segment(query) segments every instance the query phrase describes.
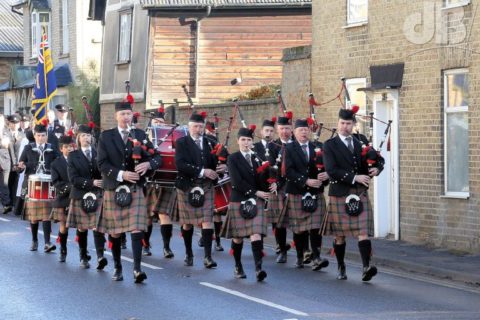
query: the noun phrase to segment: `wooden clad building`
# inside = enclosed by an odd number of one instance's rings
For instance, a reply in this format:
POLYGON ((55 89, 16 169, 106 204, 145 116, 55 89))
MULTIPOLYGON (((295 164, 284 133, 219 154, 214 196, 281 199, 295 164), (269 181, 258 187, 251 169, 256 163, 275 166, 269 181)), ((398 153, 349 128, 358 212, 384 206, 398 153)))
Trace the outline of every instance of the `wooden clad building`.
MULTIPOLYGON (((158 100, 171 102, 175 99, 185 102, 186 98, 181 85, 186 85, 195 103, 203 104, 222 101, 246 92, 253 88, 270 84, 280 84, 282 73, 282 49, 290 47, 311 44, 311 1, 299 0, 143 0, 121 1, 111 0, 106 8, 104 33, 110 35, 104 44, 102 67, 101 102, 107 110, 124 96, 124 81, 129 78, 138 109, 158 107, 158 100), (232 86, 230 81, 239 77, 242 83, 232 86), (124 29, 127 24, 131 26, 130 31, 124 29), (125 39, 129 38, 129 44, 125 45, 125 39)), ((108 111, 102 111, 102 115, 109 121, 108 111)))

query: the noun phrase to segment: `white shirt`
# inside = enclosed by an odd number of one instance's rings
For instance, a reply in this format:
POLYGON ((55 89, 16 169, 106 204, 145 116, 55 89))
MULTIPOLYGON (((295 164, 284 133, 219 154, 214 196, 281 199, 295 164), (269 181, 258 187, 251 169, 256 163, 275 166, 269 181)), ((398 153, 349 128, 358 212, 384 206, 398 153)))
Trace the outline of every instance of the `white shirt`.
MULTIPOLYGON (((117 175, 117 181, 122 182, 123 182, 123 176, 124 170, 120 170, 117 175)), ((117 128, 121 138, 123 139, 123 135, 122 131, 126 131, 129 132, 131 131, 126 128, 124 129, 118 126, 117 127, 117 128)))
POLYGON ((90 157, 92 157, 92 151, 90 147, 86 148, 81 148, 83 153, 84 153, 84 154, 88 159, 87 154, 87 150, 91 151, 90 152, 90 157))

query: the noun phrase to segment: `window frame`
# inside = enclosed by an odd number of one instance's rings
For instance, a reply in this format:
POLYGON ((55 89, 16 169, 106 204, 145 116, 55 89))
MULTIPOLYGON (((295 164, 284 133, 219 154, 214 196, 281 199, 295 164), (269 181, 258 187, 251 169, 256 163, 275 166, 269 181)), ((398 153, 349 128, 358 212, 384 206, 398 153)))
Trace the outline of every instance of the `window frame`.
POLYGON ((119 64, 126 63, 130 63, 131 59, 132 47, 133 25, 133 8, 129 8, 124 10, 119 11, 119 16, 118 20, 119 22, 119 26, 117 50, 117 63, 119 64), (121 57, 122 43, 122 16, 126 16, 124 15, 130 15, 130 26, 129 30, 130 30, 128 42, 128 50, 126 59, 123 59, 123 57, 121 57))
POLYGON ((452 0, 444 0, 444 4, 443 8, 447 9, 461 7, 469 5, 471 2, 471 0, 464 0, 459 3, 453 3, 449 2, 452 0))
POLYGON ((351 19, 350 10, 350 2, 353 0, 347 0, 346 17, 347 26, 363 25, 368 23, 368 9, 369 5, 368 0, 363 0, 361 1, 365 1, 367 9, 366 8, 367 12, 366 18, 362 20, 357 20, 359 19, 353 20, 351 19))
MULTIPOLYGON (((349 86, 355 85, 360 87, 361 88, 366 88, 367 86, 367 78, 365 77, 362 78, 360 77, 356 78, 350 78, 345 80, 345 85, 351 97, 353 92, 349 90, 349 86)), ((358 124, 361 128, 362 129, 360 133, 364 134, 368 139, 369 136, 369 132, 367 132, 368 128, 367 125, 368 123, 366 119, 368 118, 358 117, 356 117, 358 124)), ((365 115, 368 115, 368 103, 367 96, 365 92, 362 93, 365 95, 364 107, 365 115)), ((360 109, 358 114, 362 116, 362 109, 360 109)), ((351 105, 355 104, 353 100, 351 105)), ((345 100, 345 106, 346 104, 346 98, 345 100)))
MULTIPOLYGON (((468 191, 448 191, 448 147, 447 142, 448 134, 447 119, 448 115, 458 113, 467 113, 468 117, 469 105, 464 106, 450 107, 448 104, 449 91, 447 78, 449 75, 460 74, 466 74, 468 77, 469 70, 465 68, 459 68, 457 69, 449 69, 443 71, 443 98, 444 102, 443 119, 444 123, 443 127, 444 135, 443 139, 444 147, 444 197, 466 199, 470 198, 470 193, 469 178, 467 179, 468 187, 468 191)), ((469 176, 470 174, 469 165, 467 165, 468 174, 466 175, 469 176)), ((469 163, 469 153, 465 156, 467 156, 467 163, 469 163)), ((468 118, 467 121, 467 133, 469 129, 468 118)), ((469 141, 465 142, 469 144, 469 141)), ((470 90, 467 91, 470 93, 470 90)))
POLYGON ((46 26, 47 28, 47 37, 50 45, 51 25, 51 13, 48 11, 43 11, 33 10, 30 16, 31 30, 31 58, 33 59, 38 57, 38 49, 40 48, 41 38, 41 30, 42 25, 40 21, 40 16, 45 13, 48 17, 48 21, 46 26), (33 17, 37 18, 34 24, 33 17))
POLYGON ((70 38, 69 35, 69 23, 68 10, 69 0, 62 0, 61 4, 62 6, 62 18, 61 16, 62 22, 61 20, 62 26, 62 54, 67 54, 70 52, 69 43, 70 38))

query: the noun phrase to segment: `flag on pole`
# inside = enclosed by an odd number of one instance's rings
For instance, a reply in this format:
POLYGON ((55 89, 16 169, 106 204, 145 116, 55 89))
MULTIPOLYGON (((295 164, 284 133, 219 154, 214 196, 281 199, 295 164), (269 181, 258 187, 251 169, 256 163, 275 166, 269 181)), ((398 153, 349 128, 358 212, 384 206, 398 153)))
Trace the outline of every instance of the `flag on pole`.
POLYGON ((51 98, 55 95, 57 91, 56 78, 53 69, 53 65, 50 48, 49 49, 47 35, 43 33, 38 55, 38 63, 34 89, 33 92, 32 105, 34 112, 35 123, 38 124, 47 118, 48 104, 51 98))

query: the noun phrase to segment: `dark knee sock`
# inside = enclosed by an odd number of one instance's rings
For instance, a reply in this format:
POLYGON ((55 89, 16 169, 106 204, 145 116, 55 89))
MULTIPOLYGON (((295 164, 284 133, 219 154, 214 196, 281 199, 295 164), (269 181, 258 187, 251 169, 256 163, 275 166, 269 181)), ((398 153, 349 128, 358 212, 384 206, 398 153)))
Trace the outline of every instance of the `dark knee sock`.
POLYGON ((363 267, 368 267, 370 262, 371 252, 371 241, 367 239, 368 240, 363 240, 358 242, 358 245, 362 260, 363 267))
POLYGON ((112 245, 111 250, 114 263, 114 267, 117 269, 122 269, 121 258, 121 239, 120 237, 116 238, 114 238, 111 236, 109 236, 109 240, 112 245))
POLYGON ((61 249, 62 252, 66 252, 67 250, 68 231, 68 229, 67 228, 67 231, 64 233, 59 232, 60 241, 61 249))
POLYGON ((252 251, 255 263, 255 267, 256 271, 258 271, 262 269, 263 247, 263 241, 259 240, 257 241, 252 241, 251 243, 252 251))
POLYGON ((186 255, 189 256, 193 256, 192 245, 192 240, 194 229, 192 226, 191 229, 187 230, 183 229, 183 227, 182 226, 181 233, 182 231, 182 236, 184 240, 185 250, 186 248, 186 255))
POLYGON ((295 243, 295 246, 297 254, 297 258, 304 260, 303 259, 303 255, 305 247, 305 240, 307 239, 308 235, 304 232, 302 233, 294 233, 293 235, 293 239, 295 243))
POLYGON ((281 251, 286 251, 286 246, 287 232, 286 228, 276 228, 275 231, 275 237, 276 241, 279 246, 281 251))
POLYGON ((88 231, 82 231, 84 232, 77 231, 78 237, 78 242, 80 253, 80 259, 86 259, 87 246, 88 238, 88 231))
POLYGON ((105 244, 105 237, 103 233, 95 231, 93 231, 95 248, 96 248, 97 258, 99 259, 103 257, 104 256, 105 244))
POLYGON ((319 233, 319 229, 312 229, 309 234, 310 238, 310 242, 312 250, 312 258, 319 258, 320 256, 320 252, 322 241, 322 237, 319 233))
POLYGON ((217 222, 214 222, 215 239, 218 246, 219 243, 220 245, 220 234, 222 227, 223 222, 221 221, 217 222))
POLYGON ((211 257, 212 241, 212 239, 214 231, 211 229, 202 229, 202 236, 204 244, 204 253, 205 257, 211 257))
POLYGON ((51 225, 51 221, 43 221, 42 224, 44 235, 44 239, 45 243, 50 243, 51 225))
POLYGON ((170 249, 170 240, 172 236, 173 225, 171 224, 160 225, 160 229, 163 241, 164 247, 166 249, 170 249))
POLYGON ((243 246, 243 242, 239 243, 235 243, 232 239, 231 247, 233 251, 233 254, 236 266, 240 266, 241 264, 241 258, 243 246))
POLYGON ((144 232, 144 239, 143 237, 144 243, 142 244, 146 247, 150 247, 150 238, 152 233, 153 227, 153 225, 149 225, 147 226, 147 230, 148 231, 144 232))
POLYGON ((137 233, 131 233, 132 249, 134 264, 134 270, 137 271, 141 271, 141 267, 142 247, 142 241, 144 237, 144 233, 143 232, 139 232, 137 233))
POLYGON ((337 244, 335 241, 334 243, 334 249, 338 265, 344 265, 344 261, 346 244, 345 242, 342 244, 337 244))
POLYGON ((39 224, 38 222, 36 223, 30 223, 31 230, 32 236, 32 241, 38 242, 38 232, 39 224))

